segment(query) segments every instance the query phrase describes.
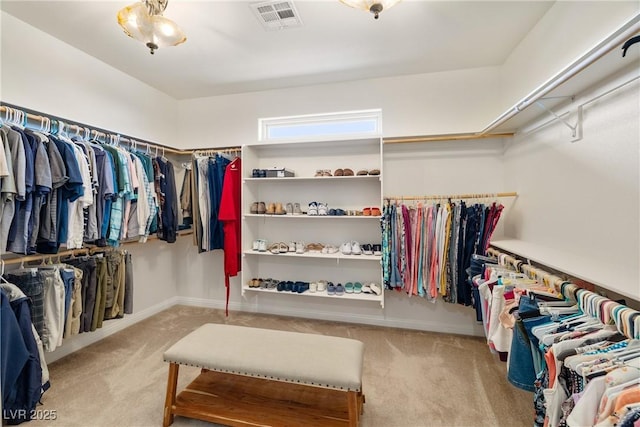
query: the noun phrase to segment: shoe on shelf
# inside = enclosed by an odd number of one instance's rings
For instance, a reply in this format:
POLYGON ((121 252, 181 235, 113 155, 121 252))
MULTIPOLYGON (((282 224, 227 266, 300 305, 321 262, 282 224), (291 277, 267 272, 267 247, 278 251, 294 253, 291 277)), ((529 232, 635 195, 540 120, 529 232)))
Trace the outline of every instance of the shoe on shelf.
POLYGON ((317 205, 318 213, 318 215, 323 216, 327 216, 328 214, 328 208, 327 204, 323 202, 319 202, 317 205))
POLYGON ((305 250, 305 244, 302 242, 296 242, 296 248, 295 253, 298 254, 304 254, 305 250))
POLYGON ((252 249, 253 251, 257 251, 259 250, 259 246, 260 244, 259 240, 254 240, 252 243, 252 249))
POLYGON ((344 285, 344 289, 345 293, 354 293, 354 285, 352 282, 348 282, 344 285))
POLYGON ((357 241, 352 241, 351 244, 351 254, 354 255, 361 255, 362 253, 361 247, 357 241))
POLYGON ((267 241, 263 239, 259 239, 258 242, 258 251, 261 252, 266 252, 267 250, 267 241))
POLYGON ((351 255, 352 253, 352 249, 351 242, 346 242, 342 244, 340 248, 341 253, 345 255, 351 255))
POLYGON ((335 285, 335 295, 340 296, 344 294, 345 293, 345 289, 342 284, 338 283, 339 284, 335 285))
POLYGON ((372 214, 372 208, 368 207, 366 207, 362 209, 363 216, 371 216, 372 214))
POLYGON ((324 254, 334 254, 340 251, 339 250, 337 247, 336 247, 332 245, 327 245, 323 247, 322 252, 324 254))
POLYGON ((346 168, 347 169, 343 169, 343 176, 354 176, 354 173, 352 169, 346 168))
POLYGON ((379 208, 375 207, 372 207, 371 210, 371 216, 381 216, 381 212, 379 208))
POLYGON ((377 256, 381 256, 382 254, 381 248, 381 244, 373 244, 372 247, 373 251, 373 255, 377 256))
POLYGON ((377 283, 373 282, 372 282, 368 285, 371 290, 372 291, 377 295, 381 295, 382 291, 382 288, 377 283))
POLYGON ((322 177, 324 173, 324 171, 320 169, 319 169, 317 170, 316 171, 314 177, 322 177))
POLYGON ((260 176, 260 170, 258 169, 253 169, 252 172, 252 177, 255 178, 259 178, 260 176))
POLYGON ((274 203, 269 203, 267 206, 266 212, 265 213, 269 215, 274 215, 276 210, 276 204, 274 203))
POLYGON ((268 247, 268 251, 272 253, 273 254, 279 254, 280 252, 280 244, 278 243, 273 243, 268 247))
POLYGON ((307 244, 305 248, 307 252, 314 253, 321 253, 325 246, 319 243, 309 243, 311 244, 307 244))
POLYGON ((288 247, 288 252, 295 252, 296 250, 296 242, 292 241, 290 241, 288 247))
POLYGON ((323 173, 322 176, 327 177, 331 177, 332 175, 331 171, 329 169, 325 169, 324 171, 323 169, 323 173))
POLYGON ((378 169, 372 169, 368 171, 368 175, 375 176, 381 175, 380 174, 380 170, 378 169))
POLYGON ((258 212, 258 202, 253 202, 251 205, 250 209, 250 213, 253 214, 257 214, 258 212))
POLYGON ((328 282, 327 287, 327 294, 330 295, 335 295, 336 291, 336 287, 335 286, 332 282, 328 282))
POLYGON ((361 247, 362 250, 362 254, 367 255, 373 255, 373 248, 371 244, 363 244, 361 247))
POLYGON ((264 202, 258 202, 257 211, 258 214, 265 214, 266 212, 266 206, 264 202))
POLYGON ((335 215, 338 216, 342 216, 346 215, 346 212, 342 209, 338 209, 340 208, 336 209, 335 210, 335 215))
POLYGON ((308 206, 308 210, 307 215, 312 216, 317 216, 318 214, 318 206, 317 202, 310 202, 308 206))
POLYGON ((366 170, 358 170, 356 174, 358 176, 364 176, 368 175, 368 171, 366 170))
POLYGON ((288 215, 292 215, 293 213, 293 204, 291 203, 287 203, 286 206, 286 214, 288 215))
POLYGON ((362 293, 362 290, 363 286, 360 282, 356 282, 352 285, 354 286, 353 292, 356 294, 358 294, 362 293))
POLYGON ((343 176, 344 174, 343 169, 339 169, 341 168, 335 170, 333 175, 336 176, 343 176))
POLYGON ((317 282, 310 282, 309 285, 309 292, 311 293, 315 293, 317 290, 317 282))
POLYGON ((302 212, 300 207, 300 203, 294 203, 293 210, 293 215, 302 215, 302 212))
POLYGON ((327 289, 328 282, 324 280, 319 280, 321 281, 316 282, 317 286, 317 292, 325 292, 327 289))
POLYGON ((286 213, 286 212, 283 208, 282 204, 278 202, 275 207, 275 214, 278 215, 285 215, 286 213))

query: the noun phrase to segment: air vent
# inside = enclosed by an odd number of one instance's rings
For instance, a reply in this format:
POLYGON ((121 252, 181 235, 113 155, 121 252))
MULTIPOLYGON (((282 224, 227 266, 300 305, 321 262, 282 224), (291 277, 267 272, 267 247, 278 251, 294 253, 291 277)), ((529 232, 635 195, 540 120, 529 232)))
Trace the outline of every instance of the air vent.
POLYGON ((302 26, 302 22, 294 5, 291 1, 283 1, 271 1, 251 4, 250 6, 260 23, 265 29, 270 31, 298 27, 302 26))

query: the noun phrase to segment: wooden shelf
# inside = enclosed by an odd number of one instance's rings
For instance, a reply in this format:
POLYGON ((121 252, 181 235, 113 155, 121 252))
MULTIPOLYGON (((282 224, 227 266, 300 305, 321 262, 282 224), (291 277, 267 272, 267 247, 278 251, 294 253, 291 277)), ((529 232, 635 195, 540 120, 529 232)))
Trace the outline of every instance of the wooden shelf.
POLYGON ((250 250, 244 250, 243 255, 257 256, 291 257, 324 259, 342 261, 340 260, 357 261, 381 261, 381 255, 345 255, 339 252, 334 254, 327 254, 311 252, 305 252, 304 254, 300 254, 293 252, 282 253, 274 254, 268 251, 264 252, 250 250))
POLYGON ((597 258, 589 258, 580 256, 554 248, 514 239, 493 241, 490 246, 511 253, 520 258, 529 260, 598 286, 636 300, 640 300, 640 286, 638 282, 638 271, 632 272, 630 268, 625 270, 619 266, 608 265, 597 258))

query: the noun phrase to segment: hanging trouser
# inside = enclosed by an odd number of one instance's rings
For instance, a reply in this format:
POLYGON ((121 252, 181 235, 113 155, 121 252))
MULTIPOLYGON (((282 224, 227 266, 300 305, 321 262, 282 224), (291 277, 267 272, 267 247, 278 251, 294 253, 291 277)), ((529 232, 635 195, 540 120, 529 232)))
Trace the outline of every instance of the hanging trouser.
POLYGON ((91 327, 96 301, 97 280, 96 269, 96 260, 92 257, 83 257, 67 261, 68 264, 82 270, 82 311, 80 321, 80 332, 87 332, 91 331, 91 327))
POLYGON ((124 314, 133 314, 133 273, 132 258, 131 253, 125 252, 124 262, 125 274, 125 282, 124 305, 124 314))
POLYGON ((107 284, 107 260, 103 257, 96 257, 96 273, 97 277, 96 298, 93 315, 91 322, 91 331, 95 331, 97 328, 101 328, 104 318, 106 300, 107 284))
POLYGON ((31 316, 32 322, 41 340, 45 334, 44 325, 44 276, 35 269, 30 268, 14 273, 9 273, 4 276, 7 281, 17 286, 31 301, 31 316))

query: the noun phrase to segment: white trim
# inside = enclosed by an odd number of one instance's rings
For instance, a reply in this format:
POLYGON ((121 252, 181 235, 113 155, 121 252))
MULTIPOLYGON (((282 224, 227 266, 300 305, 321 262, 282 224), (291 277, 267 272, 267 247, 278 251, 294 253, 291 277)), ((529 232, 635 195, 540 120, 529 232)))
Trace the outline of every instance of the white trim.
POLYGON ((382 109, 364 110, 328 113, 265 118, 258 119, 258 141, 317 140, 330 139, 334 140, 341 137, 353 138, 372 137, 380 137, 382 134, 382 109), (372 133, 356 134, 322 134, 310 136, 295 136, 287 138, 269 138, 269 129, 272 127, 319 124, 326 123, 337 123, 349 121, 356 121, 359 120, 375 120, 375 129, 372 133))
POLYGON ((101 340, 143 320, 167 309, 177 304, 179 297, 172 297, 162 302, 130 315, 126 315, 124 318, 107 320, 103 323, 103 327, 93 332, 79 334, 63 340, 63 345, 50 353, 45 353, 45 359, 48 364, 101 340))

